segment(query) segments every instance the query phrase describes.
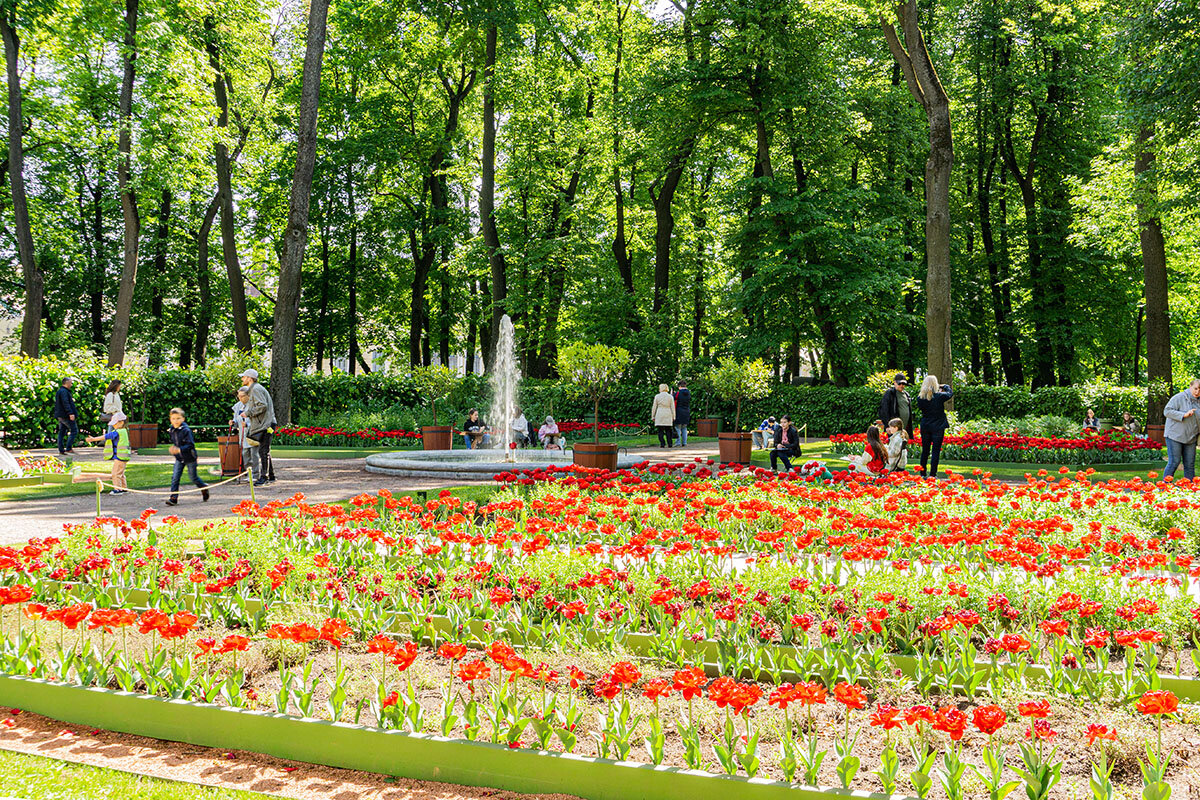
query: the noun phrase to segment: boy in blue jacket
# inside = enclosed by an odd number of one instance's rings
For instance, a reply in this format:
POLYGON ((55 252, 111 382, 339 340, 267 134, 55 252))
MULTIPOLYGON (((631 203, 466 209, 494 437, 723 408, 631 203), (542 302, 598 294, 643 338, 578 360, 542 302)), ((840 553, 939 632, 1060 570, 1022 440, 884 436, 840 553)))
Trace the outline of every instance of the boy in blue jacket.
POLYGON ((168 432, 171 442, 170 451, 175 457, 175 461, 171 487, 172 496, 166 501, 167 505, 173 506, 178 504, 178 492, 180 480, 185 466, 194 485, 202 489, 202 499, 207 502, 210 496, 205 484, 198 475, 197 466, 198 458, 193 434, 185 421, 184 411, 180 408, 173 408, 170 412, 171 427, 168 432))

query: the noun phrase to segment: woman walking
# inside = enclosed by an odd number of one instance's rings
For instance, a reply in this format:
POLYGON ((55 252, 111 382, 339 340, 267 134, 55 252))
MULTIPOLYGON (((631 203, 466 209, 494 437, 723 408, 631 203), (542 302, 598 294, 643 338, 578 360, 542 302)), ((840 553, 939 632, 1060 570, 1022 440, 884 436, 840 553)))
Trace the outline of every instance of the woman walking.
POLYGON ((673 446, 674 442, 675 401, 670 392, 668 384, 660 384, 658 393, 654 398, 651 413, 652 421, 656 428, 660 444, 660 448, 673 446))
POLYGON ((119 391, 123 383, 118 379, 113 379, 108 386, 104 397, 100 421, 107 424, 110 431, 114 428, 112 421, 116 414, 123 414, 123 403, 119 391))
POLYGON ((939 384, 937 376, 929 375, 922 382, 917 400, 918 407, 921 412, 920 432, 921 442, 921 475, 926 477, 928 461, 932 452, 931 476, 936 478, 942 442, 949 425, 944 406, 954 396, 948 384, 939 384))

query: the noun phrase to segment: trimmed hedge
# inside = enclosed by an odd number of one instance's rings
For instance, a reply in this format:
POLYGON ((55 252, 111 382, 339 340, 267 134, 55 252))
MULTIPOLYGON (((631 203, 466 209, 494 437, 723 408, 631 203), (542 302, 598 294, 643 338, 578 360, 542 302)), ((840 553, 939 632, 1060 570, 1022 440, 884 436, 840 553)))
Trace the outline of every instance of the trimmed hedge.
MULTIPOLYGON (((62 376, 71 375, 81 431, 100 432, 99 414, 105 388, 112 378, 122 378, 125 411, 133 422, 160 422, 163 435, 169 408, 182 406, 200 438, 211 440, 218 430, 210 427, 227 424, 237 385, 212 387, 204 370, 168 370, 152 372, 141 369, 108 368, 99 359, 32 359, 0 357, 0 442, 9 447, 37 447, 54 437, 53 397, 62 376)), ((1082 420, 1086 407, 1094 407, 1100 417, 1117 418, 1127 409, 1140 419, 1144 416, 1145 388, 1092 384, 1075 387, 1049 387, 1032 392, 1022 387, 970 385, 955 390, 955 411, 960 419, 1056 414, 1082 420)), ((765 399, 743 403, 743 427, 752 428, 765 416, 787 414, 799 425, 807 424, 810 435, 861 432, 875 418, 881 393, 865 387, 775 385, 765 399)), ((356 375, 338 374, 297 374, 293 384, 293 421, 321 414, 380 412, 393 408, 427 409, 410 375, 356 375)), ((557 381, 528 379, 522 382, 520 402, 531 422, 552 414, 559 419, 589 419, 592 409, 586 399, 557 381)), ((650 406, 658 385, 620 385, 600 404, 601 422, 649 422, 650 406)), ((471 406, 488 409, 491 393, 486 376, 471 375, 444 404, 445 412, 455 418, 471 406)), ((716 416, 732 422, 735 406, 719 401, 703 379, 691 381, 692 420, 716 416)))

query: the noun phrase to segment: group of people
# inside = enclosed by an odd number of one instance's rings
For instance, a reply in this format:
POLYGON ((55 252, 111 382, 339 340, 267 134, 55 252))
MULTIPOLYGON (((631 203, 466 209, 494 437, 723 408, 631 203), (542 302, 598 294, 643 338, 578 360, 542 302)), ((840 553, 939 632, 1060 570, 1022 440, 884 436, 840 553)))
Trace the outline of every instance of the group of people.
POLYGON ((909 442, 914 433, 914 423, 918 420, 913 408, 919 413, 919 428, 921 435, 920 475, 937 477, 941 448, 950 423, 944 405, 953 398, 953 393, 949 385, 940 383, 935 375, 927 375, 922 382, 915 401, 907 393, 907 378, 902 372, 894 376, 893 385, 884 392, 880 402, 878 419, 868 428, 866 446, 862 455, 849 457, 851 471, 880 476, 888 472, 907 470, 909 442))
MULTIPOLYGON (((514 407, 513 414, 509 422, 510 441, 519 447, 527 447, 538 444, 547 450, 563 450, 563 437, 552 415, 547 415, 543 424, 532 434, 529 423, 520 407, 514 407)), ((474 449, 490 447, 492 443, 492 429, 481 417, 477 408, 471 408, 461 429, 466 449, 474 449)))
POLYGON ((677 440, 680 447, 685 447, 687 443, 688 426, 691 420, 690 404, 691 396, 686 381, 680 380, 676 391, 672 393, 668 384, 660 384, 658 393, 653 398, 650 416, 658 436, 660 448, 674 447, 677 440))
MULTIPOLYGON (((237 402, 232 406, 234 428, 238 431, 243 466, 260 465, 255 485, 262 485, 275 480, 270 444, 276 423, 273 403, 256 370, 248 369, 241 374, 242 386, 237 389, 237 402)), ((118 378, 107 385, 99 420, 107 426, 104 434, 85 437, 88 444, 103 444, 103 459, 111 462, 112 494, 125 494, 128 490, 126 467, 135 452, 132 448, 120 391, 122 383, 118 378)), ((187 424, 184 409, 178 407, 170 409, 169 450, 175 460, 167 506, 177 505, 179 486, 185 469, 193 485, 200 489, 203 502, 209 499, 207 484, 199 477, 195 436, 187 424)), ((72 392, 73 380, 68 376, 61 381, 54 398, 54 415, 57 421, 57 444, 60 455, 74 452, 73 446, 79 433, 78 414, 72 392)))

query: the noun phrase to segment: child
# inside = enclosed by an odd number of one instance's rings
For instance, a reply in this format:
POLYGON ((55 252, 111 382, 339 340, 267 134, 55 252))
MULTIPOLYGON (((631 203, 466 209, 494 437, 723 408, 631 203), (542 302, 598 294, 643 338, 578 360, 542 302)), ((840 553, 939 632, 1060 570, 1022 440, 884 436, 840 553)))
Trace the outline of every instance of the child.
POLYGON ((92 443, 104 442, 105 459, 112 461, 112 468, 111 479, 113 487, 110 493, 116 495, 127 493, 127 484, 125 476, 126 465, 131 457, 129 434, 125 427, 126 416, 120 411, 116 411, 112 416, 109 422, 110 427, 106 435, 87 437, 87 442, 92 443))
MULTIPOLYGON (((257 444, 251 444, 252 440, 249 435, 248 420, 245 413, 249 399, 249 390, 245 387, 240 387, 237 392, 238 402, 232 407, 234 427, 236 428, 242 455, 242 469, 256 469, 259 450, 257 444)), ((240 476, 236 482, 241 483, 248 481, 248 477, 240 476)))
POLYGON ((175 457, 175 462, 171 486, 171 497, 166 501, 167 505, 173 506, 178 504, 178 490, 181 477, 185 466, 194 485, 202 489, 202 501, 209 501, 209 493, 204 482, 200 479, 197 469, 198 459, 193 435, 186 423, 183 409, 173 408, 170 412, 171 427, 169 431, 171 442, 170 451, 175 457))
POLYGON ((906 471, 907 463, 907 451, 908 443, 907 434, 901 419, 893 418, 888 422, 887 471, 906 471))
POLYGON ((862 456, 851 456, 848 460, 852 472, 859 472, 874 476, 883 472, 887 459, 887 453, 882 446, 879 428, 872 424, 866 431, 867 442, 862 456))

